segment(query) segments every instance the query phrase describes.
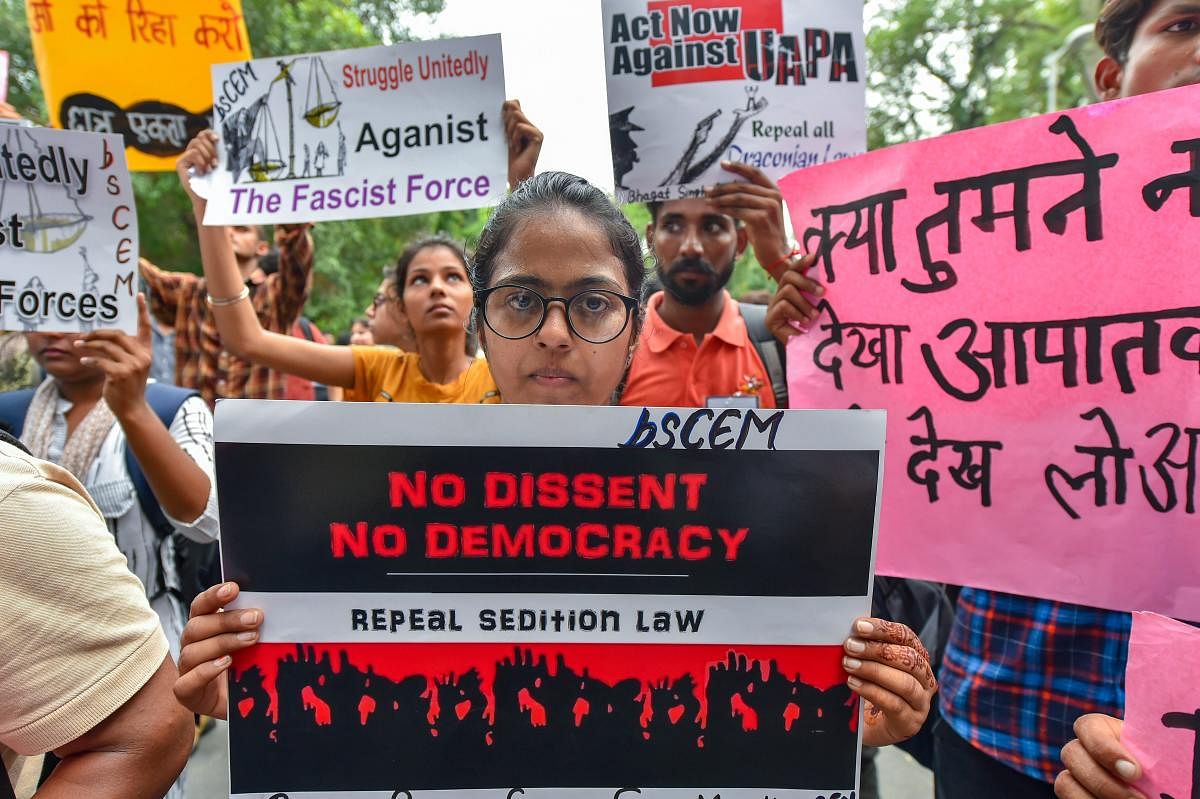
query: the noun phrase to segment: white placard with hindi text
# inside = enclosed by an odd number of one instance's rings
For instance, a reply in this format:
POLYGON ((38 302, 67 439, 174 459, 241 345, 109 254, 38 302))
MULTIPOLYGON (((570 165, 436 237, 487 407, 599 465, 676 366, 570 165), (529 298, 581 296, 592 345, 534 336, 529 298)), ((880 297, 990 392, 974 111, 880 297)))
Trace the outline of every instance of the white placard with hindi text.
POLYGON ((221 139, 218 168, 196 186, 208 198, 205 224, 279 223, 382 217, 488 206, 506 192, 507 150, 500 110, 504 100, 504 79, 500 36, 492 35, 263 59, 213 66, 214 128, 221 139))

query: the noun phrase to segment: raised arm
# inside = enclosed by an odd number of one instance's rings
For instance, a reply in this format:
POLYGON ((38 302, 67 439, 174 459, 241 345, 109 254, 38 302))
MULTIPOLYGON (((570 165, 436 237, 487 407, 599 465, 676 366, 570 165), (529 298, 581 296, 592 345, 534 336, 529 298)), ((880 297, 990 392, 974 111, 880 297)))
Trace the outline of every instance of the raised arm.
POLYGON ((250 302, 237 265, 227 229, 220 226, 204 226, 203 221, 206 202, 191 190, 188 173, 189 167, 197 175, 204 175, 217 165, 217 137, 210 131, 204 131, 194 138, 177 163, 177 173, 192 202, 197 223, 202 261, 213 315, 225 349, 239 357, 272 369, 330 385, 349 387, 354 383, 354 361, 350 348, 322 345, 286 335, 263 330, 250 302))
POLYGON ((515 190, 520 183, 534 175, 544 137, 541 131, 531 123, 522 110, 519 100, 508 100, 502 106, 502 116, 508 148, 508 177, 510 190, 515 190))
MULTIPOLYGON (((139 294, 137 301, 139 314, 138 335, 135 339, 118 330, 100 330, 84 335, 76 344, 82 356, 81 362, 101 369, 105 372, 104 399, 121 426, 130 447, 164 513, 188 527, 194 526, 211 506, 215 506, 213 485, 210 475, 183 449, 146 401, 146 384, 151 361, 151 329, 144 296, 139 294)), ((197 532, 196 537, 211 540, 216 538, 216 519, 210 518, 207 536, 197 532)), ((211 430, 207 444, 211 454, 211 430)))

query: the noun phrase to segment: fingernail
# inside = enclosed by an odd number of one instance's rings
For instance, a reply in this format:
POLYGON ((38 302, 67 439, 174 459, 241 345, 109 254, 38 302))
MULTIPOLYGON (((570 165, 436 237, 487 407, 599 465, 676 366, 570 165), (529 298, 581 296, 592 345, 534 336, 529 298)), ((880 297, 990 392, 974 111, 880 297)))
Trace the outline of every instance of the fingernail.
POLYGON ((845 643, 845 648, 852 653, 860 653, 865 652, 866 648, 865 642, 854 638, 849 638, 845 643))
POLYGON ((862 680, 853 676, 847 677, 847 685, 853 689, 857 690, 861 688, 863 684, 862 680))
POLYGON ((874 625, 868 621, 864 620, 858 620, 855 625, 856 630, 861 634, 868 635, 874 632, 874 625))
POLYGON ((217 596, 223 598, 228 598, 233 594, 234 588, 233 583, 225 583, 218 589, 217 596))
POLYGON ((815 321, 819 318, 820 312, 815 309, 809 311, 808 316, 810 320, 815 321))
POLYGON ((823 296, 825 292, 824 286, 819 285, 815 287, 815 288, 813 293, 818 296, 823 296))
POLYGON ((1127 780, 1133 779, 1136 775, 1137 769, 1136 765, 1131 761, 1123 759, 1118 759, 1115 764, 1115 768, 1120 776, 1127 780))
POLYGON ((73 346, 78 347, 82 347, 87 343, 82 339, 77 339, 72 342, 73 346))
POLYGON ((846 670, 853 671, 860 669, 863 664, 860 660, 853 658, 845 657, 843 660, 843 665, 846 670))
POLYGON ((257 611, 246 611, 240 616, 240 622, 246 625, 252 625, 257 623, 259 615, 257 611))
POLYGON ((230 656, 226 655, 213 661, 212 664, 215 668, 222 669, 226 667, 230 664, 232 660, 230 656))
POLYGON ((255 640, 258 636, 257 632, 251 631, 245 631, 237 634, 238 640, 245 641, 251 641, 255 640))
POLYGON ((727 160, 728 159, 724 159, 719 163, 723 167, 727 167, 731 165, 731 161, 727 160))

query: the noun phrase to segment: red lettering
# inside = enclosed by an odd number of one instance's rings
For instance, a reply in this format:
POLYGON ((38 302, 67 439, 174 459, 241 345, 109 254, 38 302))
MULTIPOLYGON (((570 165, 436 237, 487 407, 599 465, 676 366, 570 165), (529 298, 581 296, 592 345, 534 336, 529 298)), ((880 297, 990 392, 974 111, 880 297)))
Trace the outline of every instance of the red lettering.
POLYGON ((439 523, 429 523, 426 527, 426 547, 425 554, 427 558, 447 558, 456 556, 458 552, 457 526, 451 524, 439 523))
POLYGON ((111 196, 119 196, 121 193, 121 188, 118 176, 114 174, 109 176, 106 181, 107 189, 107 193, 111 196))
POLYGON ((569 495, 567 491, 568 480, 565 474, 559 473, 546 473, 538 476, 538 489, 541 506, 551 508, 565 508, 569 503, 569 495))
POLYGON ((665 510, 673 509, 675 505, 676 476, 673 472, 660 478, 654 475, 641 475, 640 487, 639 508, 644 509, 657 508, 665 510))
POLYGON ((625 524, 616 524, 613 528, 613 539, 612 558, 629 557, 637 560, 642 558, 640 539, 641 529, 637 525, 625 524))
POLYGON ((367 537, 368 526, 366 522, 357 522, 355 531, 351 532, 349 525, 342 523, 330 523, 332 557, 337 558, 344 558, 346 553, 348 547, 353 557, 360 558, 367 557, 369 553, 367 537))
POLYGON ((707 541, 711 541, 712 537, 710 529, 706 526, 694 525, 685 525, 680 528, 679 557, 686 560, 700 560, 707 559, 711 553, 711 546, 706 544, 693 548, 691 541, 698 538, 707 541))
POLYGON ((404 555, 407 549, 407 538, 405 530, 401 527, 389 524, 375 526, 372 537, 372 544, 376 555, 384 557, 399 557, 404 555), (392 539, 392 543, 388 543, 388 538, 392 539))
POLYGON ((127 221, 123 224, 118 221, 118 215, 122 213, 128 213, 132 210, 126 205, 122 205, 115 208, 112 214, 112 224, 117 230, 126 230, 131 224, 127 221))
POLYGON ((520 480, 520 497, 521 507, 527 508, 532 506, 533 502, 534 479, 532 473, 522 473, 520 480))
POLYGON ((121 264, 126 264, 130 262, 133 254, 132 249, 132 240, 128 238, 122 238, 118 244, 116 254, 116 260, 121 264))
POLYGON ((546 525, 539 531, 538 544, 540 554, 546 557, 560 558, 565 557, 570 553, 572 544, 572 537, 569 529, 561 525, 546 525), (552 537, 557 537, 557 544, 552 543, 552 537))
POLYGON ((488 558, 487 529, 486 525, 464 525, 461 532, 462 552, 463 557, 488 558))
POLYGON ((609 551, 607 540, 609 535, 607 527, 603 524, 585 523, 579 525, 576 531, 577 541, 577 554, 581 557, 587 559, 597 559, 606 557, 609 551), (594 537, 606 542, 598 545, 589 544, 589 539, 594 537))
POLYGON ((110 150, 107 138, 103 139, 103 153, 101 169, 108 169, 113 164, 114 156, 110 150))
POLYGON ((505 508, 514 507, 516 500, 517 484, 515 475, 510 473, 488 472, 485 476, 484 484, 485 488, 484 508, 505 508))
POLYGON ((532 558, 534 554, 534 524, 520 524, 515 534, 511 534, 505 524, 492 524, 493 544, 493 557, 503 557, 512 558, 521 557, 532 558))
POLYGON ((686 473, 679 476, 679 480, 686 486, 686 508, 693 511, 698 509, 700 500, 700 489, 708 482, 708 475, 703 473, 686 473))
POLYGON ((575 507, 589 509, 597 509, 603 506, 604 498, 604 478, 599 474, 585 473, 574 476, 573 484, 575 499, 575 507))
POLYGON ((405 472, 389 472, 390 505, 394 508, 404 507, 406 503, 412 508, 424 508, 427 504, 427 473, 423 470, 415 473, 415 481, 405 472))
POLYGON ((432 479, 433 502, 440 507, 458 507, 464 503, 466 494, 465 480, 458 474, 438 474, 432 479))
POLYGON ((649 542, 644 553, 645 558, 650 558, 659 557, 665 559, 672 559, 674 556, 671 549, 669 536, 665 527, 654 527, 649 536, 649 542))
POLYGON ((745 540, 749 532, 748 528, 738 528, 736 532, 731 532, 727 529, 719 527, 717 531, 719 536, 725 544, 726 548, 725 560, 732 561, 737 559, 739 550, 741 545, 745 540))
POLYGON ((609 499, 608 506, 612 508, 633 508, 634 488, 634 479, 632 475, 624 475, 620 476, 609 476, 609 499))

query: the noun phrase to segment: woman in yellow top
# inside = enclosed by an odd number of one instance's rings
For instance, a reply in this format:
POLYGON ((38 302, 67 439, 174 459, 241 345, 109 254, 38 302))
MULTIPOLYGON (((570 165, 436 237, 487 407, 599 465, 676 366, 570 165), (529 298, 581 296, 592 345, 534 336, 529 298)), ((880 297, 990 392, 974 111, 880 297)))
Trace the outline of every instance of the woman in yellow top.
MULTIPOLYGON (((474 300, 463 250, 446 237, 431 237, 412 243, 399 258, 394 280, 402 310, 412 327, 417 346, 416 352, 374 347, 324 345, 263 329, 248 299, 249 293, 240 276, 225 228, 202 225, 206 202, 190 189, 189 172, 202 176, 216 166, 218 139, 210 130, 194 138, 176 166, 182 183, 191 198, 199 232, 200 246, 209 297, 224 349, 242 359, 327 385, 345 387, 347 400, 368 401, 469 403, 498 402, 498 393, 486 362, 467 353, 467 324, 474 300)), ((502 110, 509 150, 509 183, 514 186, 533 174, 543 135, 527 120, 516 101, 508 101, 502 110)))
MULTIPOLYGON (((402 253, 395 268, 394 285, 398 287, 398 301, 414 335, 418 351, 411 352, 385 347, 357 346, 334 348, 343 363, 349 351, 352 382, 346 393, 346 400, 368 401, 477 403, 497 401, 497 390, 485 361, 468 354, 466 324, 470 314, 473 298, 466 265, 466 256, 456 244, 443 236, 431 236, 414 241, 402 253)), ((261 358, 246 357, 266 363, 261 358)))

